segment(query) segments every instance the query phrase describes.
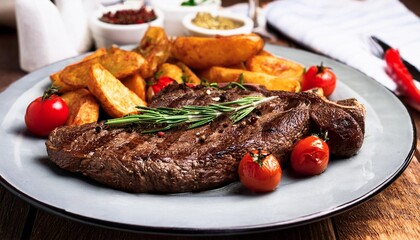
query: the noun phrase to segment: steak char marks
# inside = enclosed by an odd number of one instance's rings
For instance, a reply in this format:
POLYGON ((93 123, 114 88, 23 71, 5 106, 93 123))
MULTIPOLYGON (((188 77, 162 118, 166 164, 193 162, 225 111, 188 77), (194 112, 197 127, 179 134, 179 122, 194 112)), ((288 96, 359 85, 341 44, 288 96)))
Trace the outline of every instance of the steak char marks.
POLYGON ((279 96, 274 99, 261 105, 237 124, 233 125, 228 117, 222 116, 211 123, 194 129, 179 128, 168 131, 163 135, 139 133, 148 126, 130 127, 114 127, 98 123, 72 127, 59 127, 51 133, 46 143, 49 158, 60 167, 72 172, 79 172, 99 182, 114 188, 132 192, 159 192, 166 193, 200 191, 219 187, 238 180, 237 168, 242 157, 249 150, 261 148, 273 153, 282 163, 286 162, 296 141, 308 135, 312 132, 328 131, 330 151, 334 156, 347 157, 355 155, 362 145, 364 137, 364 120, 365 110, 357 101, 352 99, 335 102, 328 101, 310 92, 295 93, 270 91, 263 89, 256 89, 247 91, 236 88, 225 90, 203 87, 192 89, 183 85, 174 85, 166 88, 164 94, 158 94, 148 106, 153 107, 179 107, 187 105, 205 105, 230 101, 249 95, 279 96))

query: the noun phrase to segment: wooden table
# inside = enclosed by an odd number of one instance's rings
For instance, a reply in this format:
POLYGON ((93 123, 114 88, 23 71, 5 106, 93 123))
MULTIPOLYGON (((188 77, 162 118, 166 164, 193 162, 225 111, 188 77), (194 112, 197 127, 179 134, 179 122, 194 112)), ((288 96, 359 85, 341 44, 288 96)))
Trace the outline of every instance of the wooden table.
MULTIPOLYGON (((73 221, 35 208, 11 193, 0 185, 0 239, 152 239, 156 240, 165 239, 320 239, 324 240, 329 239, 420 239, 420 201, 419 181, 420 171, 419 159, 420 155, 419 148, 420 143, 418 138, 415 155, 408 167, 396 181, 383 191, 364 203, 342 214, 323 220, 305 225, 282 230, 254 234, 234 236, 202 237, 192 237, 157 235, 127 232, 102 228, 73 221)), ((17 36, 15 29, 0 27, 0 93, 10 84, 26 74, 19 69, 17 36)), ((419 15, 420 7, 415 0, 405 0, 404 3, 411 9, 419 15)), ((417 128, 420 129, 420 113, 409 108, 417 128)), ((280 36, 277 43, 281 45, 296 47, 295 44, 280 36)), ((419 129, 416 134, 420 136, 419 129)))

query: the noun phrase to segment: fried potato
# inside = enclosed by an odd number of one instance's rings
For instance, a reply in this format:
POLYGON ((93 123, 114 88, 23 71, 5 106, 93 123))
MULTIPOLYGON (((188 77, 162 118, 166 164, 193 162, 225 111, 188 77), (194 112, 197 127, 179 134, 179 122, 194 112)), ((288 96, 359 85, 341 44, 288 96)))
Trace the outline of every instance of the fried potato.
POLYGON ((220 67, 212 67, 202 72, 201 71, 201 76, 206 80, 210 82, 239 82, 242 73, 244 83, 247 83, 263 85, 270 90, 280 90, 287 91, 296 92, 300 91, 300 84, 298 81, 289 79, 284 79, 264 73, 258 72, 253 72, 244 70, 236 69, 232 69, 220 67))
POLYGON ((143 101, 146 101, 146 88, 147 88, 145 80, 141 77, 139 73, 136 73, 121 80, 121 81, 124 85, 125 86, 133 92, 137 94, 143 101))
POLYGON ((263 49, 256 55, 261 56, 275 56, 273 54, 263 49))
POLYGON ((53 86, 57 87, 59 93, 63 93, 71 91, 78 89, 80 88, 78 87, 72 86, 65 83, 66 82, 61 81, 60 76, 60 72, 53 73, 55 74, 50 75, 50 79, 52 83, 53 86))
POLYGON ((156 73, 159 76, 165 76, 169 77, 173 79, 178 83, 183 83, 183 73, 182 69, 178 66, 174 64, 168 63, 163 63, 158 69, 156 73))
POLYGON ((152 77, 155 72, 159 66, 167 61, 170 56, 171 42, 166 34, 165 30, 160 27, 151 26, 147 30, 140 42, 138 47, 132 50, 142 55, 146 60, 147 64, 143 65, 140 70, 142 78, 152 77))
POLYGON ((180 61, 176 62, 176 65, 180 67, 182 71, 183 75, 183 82, 188 83, 195 84, 193 85, 198 85, 202 82, 201 81, 198 77, 187 65, 182 62, 178 62, 180 61))
POLYGON ((165 63, 160 66, 156 73, 156 75, 161 76, 167 76, 173 79, 178 83, 182 84, 183 83, 190 83, 196 85, 200 84, 201 82, 199 78, 197 76, 188 66, 183 63, 178 61, 179 62, 171 63, 165 63))
POLYGON ((90 123, 97 122, 99 117, 99 104, 94 97, 86 88, 82 88, 77 90, 68 92, 62 95, 61 96, 66 103, 69 109, 69 116, 66 125, 72 126, 85 124, 90 123))
POLYGON ((59 76, 62 81, 67 84, 75 88, 81 88, 86 87, 86 84, 89 74, 91 68, 94 64, 99 63, 113 75, 120 79, 136 73, 145 62, 145 60, 140 54, 130 51, 126 51, 115 47, 111 47, 105 55, 74 64, 68 66, 62 70, 59 76))
POLYGON ((222 66, 224 67, 238 64, 245 61, 262 50, 264 43, 262 38, 255 34, 227 36, 221 36, 213 38, 195 37, 177 37, 172 46, 172 56, 194 69, 205 69, 214 66, 222 66))
POLYGON ((87 85, 90 92, 97 98, 105 112, 112 117, 117 118, 122 117, 128 114, 137 112, 136 106, 146 106, 146 103, 137 95, 122 84, 121 81, 116 78, 107 70, 102 65, 97 63, 91 66, 88 77, 87 81, 87 85))
POLYGON ((229 66, 226 67, 228 68, 237 69, 246 70, 246 66, 245 66, 244 62, 241 62, 241 63, 229 66))
MULTIPOLYGON (((81 88, 78 86, 70 85, 63 81, 61 79, 60 75, 63 70, 61 70, 51 75, 50 74, 50 79, 53 85, 58 88, 59 93, 63 93, 75 90, 81 88)), ((85 57, 80 61, 75 64, 79 64, 86 61, 97 58, 107 53, 105 48, 99 48, 97 50, 85 57)))
POLYGON ((252 57, 246 61, 246 67, 248 71, 267 73, 267 74, 276 76, 283 79, 296 80, 301 82, 305 70, 304 66, 290 60, 273 56, 263 55, 258 55, 252 57))
POLYGON ((106 48, 100 48, 98 49, 91 54, 90 54, 82 59, 82 61, 86 61, 89 60, 105 55, 107 52, 106 48))
POLYGON ((146 59, 138 53, 121 49, 117 47, 111 47, 106 54, 99 58, 99 63, 113 75, 119 79, 129 76, 135 73, 146 63, 146 59))

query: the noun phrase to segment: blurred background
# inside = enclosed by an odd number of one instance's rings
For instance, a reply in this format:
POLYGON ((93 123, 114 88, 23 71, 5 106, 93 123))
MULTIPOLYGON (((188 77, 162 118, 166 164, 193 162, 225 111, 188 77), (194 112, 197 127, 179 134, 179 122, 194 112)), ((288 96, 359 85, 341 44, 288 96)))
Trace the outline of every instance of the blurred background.
MULTIPOLYGON (((309 18, 318 16, 323 11, 322 6, 315 8, 314 5, 335 5, 342 3, 334 0, 309 1, 307 0, 281 0, 277 1, 263 0, 222 0, 221 7, 253 17, 248 6, 256 3, 260 9, 259 16, 265 15, 259 19, 260 28, 254 28, 253 31, 261 34, 269 41, 273 41, 279 44, 283 44, 281 40, 286 39, 288 45, 295 45, 305 49, 311 50, 321 54, 328 55, 351 65, 351 59, 347 62, 345 57, 337 56, 333 53, 329 54, 328 49, 322 49, 322 44, 329 44, 326 40, 329 36, 321 36, 325 39, 317 39, 312 41, 308 40, 308 36, 313 36, 306 34, 310 28, 305 22, 305 17, 309 18), (279 8, 270 15, 271 21, 267 30, 265 22, 266 6, 271 6, 279 8), (292 19, 296 15, 303 21, 296 22, 292 19), (308 8, 300 7, 303 4, 309 4, 308 8), (281 8, 294 10, 294 12, 283 10, 281 8), (320 45, 316 43, 326 41, 320 45), (279 2, 279 4, 271 4, 275 2, 279 2), (260 22, 264 20, 262 27, 260 22), (296 12, 298 7, 300 12, 296 12), (311 4, 314 6, 309 6, 311 4)), ((26 72, 36 69, 36 67, 31 68, 22 66, 22 59, 26 56, 20 57, 19 46, 26 42, 33 45, 34 49, 29 46, 34 52, 43 50, 36 48, 37 44, 43 44, 36 41, 42 42, 41 38, 30 38, 33 31, 33 35, 39 35, 44 33, 53 34, 48 32, 48 26, 43 26, 44 29, 32 25, 33 20, 38 20, 31 14, 19 16, 27 21, 22 25, 27 28, 24 30, 25 36, 20 39, 22 43, 19 43, 17 25, 15 8, 17 3, 20 5, 31 2, 39 4, 41 2, 46 2, 49 0, 37 1, 11 0, 1 0, 0 5, 0 52, 4 53, 0 55, 0 80, 3 84, 11 79, 18 78, 26 72), (7 79, 3 77, 6 73, 9 77, 7 79)), ((58 5, 61 13, 65 13, 68 16, 72 14, 70 10, 72 5, 75 6, 77 2, 81 2, 90 8, 90 12, 86 11, 86 16, 93 14, 93 9, 99 6, 108 6, 122 2, 122 0, 88 0, 82 1, 78 0, 74 1, 64 0, 52 0, 51 2, 58 5), (69 8, 66 11, 65 7, 69 8)), ((368 3, 379 5, 395 4, 396 0, 348 0, 341 2, 350 3, 367 3, 359 6, 362 11, 356 11, 353 17, 358 18, 368 11, 363 12, 364 6, 368 3)), ((63 58, 91 50, 95 50, 95 46, 92 41, 83 43, 87 46, 81 46, 82 50, 74 51, 67 54, 63 58)), ((402 0, 399 7, 406 7, 409 9, 419 9, 420 5, 418 0, 402 0)), ((383 29, 383 31, 388 31, 392 43, 396 43, 398 48, 400 44, 408 45, 405 42, 395 38, 398 36, 408 35, 397 32, 393 33, 387 29, 383 29)), ((417 24, 403 31, 411 32, 410 41, 419 42, 416 35, 412 33, 420 32, 420 28, 417 24)), ((410 46, 410 50, 406 50, 402 55, 420 55, 419 50, 412 50, 416 48, 410 46)), ((50 42, 49 51, 64 52, 64 48, 60 48, 58 43, 56 47, 57 50, 52 50, 53 46, 50 42)), ((147 0, 144 2, 154 4, 164 1, 154 0, 147 0)), ((313 24, 317 23, 310 19, 306 19, 307 23, 313 24)), ((323 30, 328 31, 328 29, 323 28, 320 23, 316 26, 323 30)), ((79 22, 75 22, 73 28, 77 30, 79 22)), ((76 16, 69 16, 73 21, 78 18, 76 12, 76 16)), ((54 56, 59 59, 52 60, 52 62, 59 60, 60 56, 54 56)), ((32 54, 25 57, 33 59, 32 54)), ((168 19, 172 14, 169 14, 164 18, 168 19)), ((54 43, 59 42, 59 38, 56 38, 54 43)), ((385 8, 392 10, 393 6, 385 8)), ((394 28, 400 28, 397 24, 394 28)), ((41 12, 47 10, 37 10, 41 12)), ((316 20, 321 21, 321 17, 316 20)), ((392 88, 395 86, 388 86, 387 87, 392 88)), ((357 68, 359 66, 352 66, 357 68)), ((258 21, 258 19, 252 19, 258 21)))

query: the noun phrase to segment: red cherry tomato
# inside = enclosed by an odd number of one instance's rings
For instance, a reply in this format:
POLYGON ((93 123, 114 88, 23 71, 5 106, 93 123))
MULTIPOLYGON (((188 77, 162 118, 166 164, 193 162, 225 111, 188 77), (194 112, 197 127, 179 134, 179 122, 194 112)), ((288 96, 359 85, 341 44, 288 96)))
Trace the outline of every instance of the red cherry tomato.
POLYGON ((25 119, 25 123, 29 131, 33 134, 40 137, 46 137, 53 130, 57 127, 64 125, 66 123, 69 113, 68 107, 65 102, 62 98, 56 95, 50 95, 44 94, 44 97, 39 97, 33 101, 29 104, 26 110, 25 119))
POLYGON ((314 88, 322 88, 325 96, 327 97, 331 95, 335 89, 336 85, 336 75, 332 72, 331 68, 326 67, 322 65, 322 62, 321 65, 317 66, 312 66, 308 69, 304 75, 302 82, 302 89, 303 91, 314 88))
POLYGON ((281 180, 282 172, 280 165, 276 157, 263 150, 253 150, 245 155, 240 162, 238 170, 239 175, 241 183, 246 187, 251 190, 257 192, 266 192, 273 191, 277 187, 281 180))
POLYGON ((320 174, 325 171, 329 161, 329 148, 325 141, 318 137, 314 136, 309 136, 297 142, 292 151, 291 156, 291 166, 293 170, 299 174, 306 175, 316 175, 320 174))

